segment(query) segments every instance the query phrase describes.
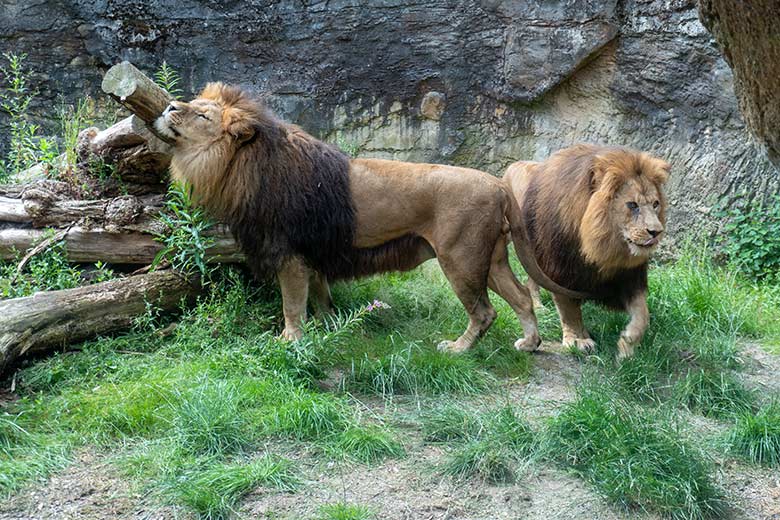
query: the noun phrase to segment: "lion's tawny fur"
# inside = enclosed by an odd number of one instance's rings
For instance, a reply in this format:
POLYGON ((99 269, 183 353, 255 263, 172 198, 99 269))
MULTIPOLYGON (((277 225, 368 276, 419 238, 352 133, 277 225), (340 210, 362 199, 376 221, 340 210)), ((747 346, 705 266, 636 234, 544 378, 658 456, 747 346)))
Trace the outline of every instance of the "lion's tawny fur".
POLYGON ((666 162, 651 155, 626 148, 582 144, 561 150, 542 163, 520 162, 510 166, 505 177, 520 205, 525 226, 539 265, 548 276, 565 287, 590 293, 594 299, 612 307, 623 308, 632 295, 645 288, 649 249, 647 254, 633 254, 626 241, 626 233, 622 227, 626 209, 615 197, 642 200, 658 199, 657 219, 664 225, 666 216, 666 202, 662 188, 668 177, 669 166, 666 162))

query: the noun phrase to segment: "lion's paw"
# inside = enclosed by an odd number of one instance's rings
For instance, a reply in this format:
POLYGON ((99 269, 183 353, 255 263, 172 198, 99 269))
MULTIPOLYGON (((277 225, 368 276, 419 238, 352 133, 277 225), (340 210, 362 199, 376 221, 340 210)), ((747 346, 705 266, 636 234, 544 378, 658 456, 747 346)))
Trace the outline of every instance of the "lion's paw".
POLYGON ((461 342, 457 341, 444 340, 439 343, 437 347, 437 351, 455 354, 461 353, 469 347, 463 345, 461 342))
POLYGON ((630 339, 623 336, 621 336, 617 343, 618 350, 616 358, 617 358, 618 362, 631 357, 634 355, 634 347, 636 342, 631 341, 630 339))
POLYGON ((541 344, 541 339, 536 335, 534 336, 521 338, 517 340, 514 344, 515 349, 519 351, 531 352, 536 351, 541 344))
POLYGON ((298 340, 303 337, 303 333, 300 329, 296 328, 285 328, 282 332, 281 337, 282 339, 293 342, 298 340))
POLYGON ((591 354, 595 352, 596 342, 591 338, 584 338, 569 336, 563 338, 562 343, 564 347, 576 349, 580 352, 587 354, 591 354))

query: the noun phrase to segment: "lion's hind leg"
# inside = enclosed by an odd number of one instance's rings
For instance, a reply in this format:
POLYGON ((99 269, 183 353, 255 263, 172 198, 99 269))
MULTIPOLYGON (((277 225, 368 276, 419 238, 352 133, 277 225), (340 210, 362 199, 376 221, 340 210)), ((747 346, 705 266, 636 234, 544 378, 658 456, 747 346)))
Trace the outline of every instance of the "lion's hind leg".
POLYGON ((563 333, 562 343, 565 347, 574 348, 582 352, 591 353, 595 350, 596 342, 591 338, 583 323, 581 308, 581 301, 572 299, 565 296, 553 293, 553 299, 559 314, 563 333))
POLYGON ((309 297, 314 308, 315 314, 319 319, 329 315, 333 314, 334 311, 332 298, 328 281, 326 276, 312 269, 309 282, 310 286, 310 293, 309 297))
POLYGON ((440 266, 457 296, 466 309, 469 317, 469 323, 465 332, 455 341, 444 340, 438 346, 438 350, 454 353, 460 353, 471 347, 476 340, 488 330, 497 315, 488 298, 486 283, 487 273, 471 272, 463 269, 463 264, 451 259, 448 255, 441 255, 439 259, 440 266))
POLYGON ((506 301, 516 313, 524 331, 524 337, 517 340, 514 345, 516 349, 526 351, 535 351, 541 343, 538 331, 537 321, 533 308, 532 298, 529 290, 518 281, 508 262, 507 253, 507 241, 503 237, 496 245, 494 251, 488 279, 488 287, 506 301))

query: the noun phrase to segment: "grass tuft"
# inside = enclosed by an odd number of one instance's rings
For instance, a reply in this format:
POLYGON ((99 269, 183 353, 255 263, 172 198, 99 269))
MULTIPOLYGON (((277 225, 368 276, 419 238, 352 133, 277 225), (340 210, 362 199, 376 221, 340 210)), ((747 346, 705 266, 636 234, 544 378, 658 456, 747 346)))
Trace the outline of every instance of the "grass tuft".
POLYGON ((516 415, 515 411, 509 406, 475 415, 467 410, 450 405, 423 417, 423 430, 426 434, 426 439, 438 442, 445 440, 459 440, 465 442, 455 448, 441 468, 443 473, 459 480, 475 478, 491 484, 508 483, 515 480, 517 463, 532 456, 537 445, 533 432, 528 424, 516 415))
POLYGON ((480 419, 474 411, 452 404, 447 404, 427 411, 422 416, 422 429, 424 440, 428 442, 446 442, 463 440, 477 435, 482 427, 480 419))
POLYGON ((479 369, 474 361, 464 356, 456 356, 431 349, 422 349, 415 347, 410 347, 401 352, 392 353, 375 360, 365 358, 353 365, 351 372, 343 382, 346 387, 386 396, 397 394, 429 394, 433 395, 448 394, 475 394, 488 390, 494 383, 494 377, 479 369))
POLYGON ((751 411, 755 403, 755 397, 733 374, 710 369, 698 368, 689 370, 675 385, 675 394, 678 400, 691 410, 698 412, 708 417, 724 418, 751 411))
POLYGON ((200 455, 216 455, 236 453, 250 443, 251 436, 242 407, 244 396, 236 384, 223 380, 210 381, 205 379, 191 390, 176 390, 173 395, 174 403, 173 434, 182 448, 191 454, 200 455))
POLYGON ((750 462, 773 467, 780 467, 780 402, 775 401, 753 413, 744 413, 738 416, 737 420, 728 437, 728 444, 732 453, 750 462))
POLYGON ((403 446, 388 432, 377 426, 353 426, 336 436, 333 448, 338 452, 366 464, 374 463, 392 457, 402 457, 405 453, 403 446))
POLYGON ((324 505, 319 508, 318 513, 314 520, 372 520, 377 516, 366 506, 338 502, 338 503, 324 505))
POLYGON ((298 440, 309 440, 330 435, 336 432, 346 430, 350 423, 351 418, 343 403, 329 395, 306 392, 301 391, 290 396, 285 402, 281 402, 269 412, 267 416, 263 418, 264 425, 268 433, 288 436, 298 440))
POLYGON ((717 517, 723 512, 724 503, 721 493, 711 481, 708 462, 682 438, 676 428, 665 419, 618 398, 607 388, 590 387, 583 390, 574 402, 567 404, 551 424, 548 433, 548 453, 565 466, 569 466, 610 500, 628 508, 635 507, 656 512, 674 519, 700 519, 717 517))
POLYGON ((186 471, 168 483, 166 490, 168 496, 178 503, 184 504, 195 511, 201 520, 221 520, 229 517, 234 511, 234 506, 243 495, 260 484, 284 491, 293 491, 300 480, 293 472, 289 462, 281 458, 265 455, 246 464, 237 463, 231 464, 209 464, 207 469, 194 468, 186 471))

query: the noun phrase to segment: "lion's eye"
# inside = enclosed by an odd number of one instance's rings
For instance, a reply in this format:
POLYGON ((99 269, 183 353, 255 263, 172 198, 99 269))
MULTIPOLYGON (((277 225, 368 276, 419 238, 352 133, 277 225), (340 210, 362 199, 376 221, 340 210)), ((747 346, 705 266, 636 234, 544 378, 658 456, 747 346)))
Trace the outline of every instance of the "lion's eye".
POLYGON ((654 209, 658 209, 659 205, 660 207, 660 203, 657 199, 655 202, 654 200, 653 207, 654 209))
POLYGON ((199 112, 198 117, 200 117, 208 121, 210 121, 210 119, 204 114, 200 113, 199 112))
POLYGON ((633 212, 637 210, 638 210, 639 207, 637 203, 633 201, 631 201, 626 203, 627 208, 631 210, 633 212))

